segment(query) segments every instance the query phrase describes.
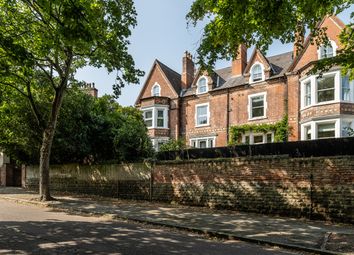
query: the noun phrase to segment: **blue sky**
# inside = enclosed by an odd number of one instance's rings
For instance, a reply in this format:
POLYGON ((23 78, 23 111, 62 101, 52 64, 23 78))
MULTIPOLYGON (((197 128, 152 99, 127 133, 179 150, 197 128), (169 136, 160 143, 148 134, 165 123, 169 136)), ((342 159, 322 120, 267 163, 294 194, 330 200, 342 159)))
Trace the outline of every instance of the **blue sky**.
MULTIPOLYGON (((183 53, 188 49, 194 56, 202 35, 202 24, 197 27, 187 27, 187 23, 185 17, 189 10, 192 0, 187 0, 183 1, 179 0, 134 0, 138 15, 137 17, 138 25, 133 31, 130 40, 131 43, 129 51, 136 63, 136 67, 145 72, 145 76, 140 79, 140 83, 128 85, 124 88, 118 102, 124 106, 133 105, 141 89, 155 59, 158 59, 176 71, 180 73, 182 66, 182 59, 183 53)), ((106 94, 112 94, 112 85, 116 79, 114 74, 109 75, 105 69, 96 69, 91 67, 87 67, 77 72, 76 78, 88 82, 95 82, 97 88, 99 92, 99 96, 106 94)), ((268 56, 279 54, 293 49, 291 44, 283 45, 279 42, 275 42, 269 49, 267 53, 268 56)), ((354 11, 353 7, 338 16, 347 24, 349 21, 350 12, 354 11)), ((221 61, 215 66, 218 68, 230 65, 227 61, 221 61)), ((251 53, 249 49, 248 56, 251 53)))

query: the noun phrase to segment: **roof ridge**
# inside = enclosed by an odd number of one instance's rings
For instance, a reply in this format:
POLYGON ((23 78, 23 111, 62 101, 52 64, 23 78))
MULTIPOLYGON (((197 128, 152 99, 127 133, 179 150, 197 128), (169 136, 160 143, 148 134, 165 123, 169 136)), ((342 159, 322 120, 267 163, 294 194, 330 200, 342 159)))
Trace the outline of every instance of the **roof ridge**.
POLYGON ((159 60, 157 58, 156 60, 160 65, 164 65, 162 66, 164 67, 175 73, 179 75, 181 75, 181 74, 171 68, 159 60))
POLYGON ((282 55, 286 55, 294 52, 292 51, 288 51, 286 52, 274 55, 268 56, 266 56, 267 59, 277 57, 282 55))

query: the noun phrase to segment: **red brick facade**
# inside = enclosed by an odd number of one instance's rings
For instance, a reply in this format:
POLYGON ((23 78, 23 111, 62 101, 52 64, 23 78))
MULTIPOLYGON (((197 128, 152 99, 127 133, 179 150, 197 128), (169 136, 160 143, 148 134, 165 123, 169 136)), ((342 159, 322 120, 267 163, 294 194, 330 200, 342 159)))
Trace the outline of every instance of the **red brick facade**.
MULTIPOLYGON (((157 149, 160 143, 165 142, 169 139, 184 139, 187 145, 195 147, 214 147, 225 146, 229 143, 230 127, 248 124, 276 123, 281 120, 287 115, 290 129, 289 136, 290 141, 321 138, 333 136, 338 137, 342 136, 342 128, 346 125, 353 128, 352 119, 354 124, 354 84, 350 83, 348 90, 343 90, 343 78, 339 68, 335 68, 328 73, 328 79, 323 81, 317 76, 309 77, 308 72, 320 56, 330 57, 330 53, 335 55, 340 46, 338 36, 345 25, 336 17, 326 17, 318 26, 327 28, 327 32, 333 53, 322 45, 312 45, 310 36, 304 41, 303 50, 294 56, 293 51, 270 57, 265 57, 257 48, 247 61, 247 50, 243 44, 239 49, 239 54, 230 67, 216 70, 211 75, 205 72, 195 71, 191 54, 186 52, 182 60, 182 76, 156 60, 135 105, 143 111, 153 143, 157 149), (163 120, 164 111, 168 112, 163 120), (336 129, 335 134, 331 127, 336 129)), ((256 134, 243 134, 252 137, 248 142, 255 143, 262 142, 256 134)))

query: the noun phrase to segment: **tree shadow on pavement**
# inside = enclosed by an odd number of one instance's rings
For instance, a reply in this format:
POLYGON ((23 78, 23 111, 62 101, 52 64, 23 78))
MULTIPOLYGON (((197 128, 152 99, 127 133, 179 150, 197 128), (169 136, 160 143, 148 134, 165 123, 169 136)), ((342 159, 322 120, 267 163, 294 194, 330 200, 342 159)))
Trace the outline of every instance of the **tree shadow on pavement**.
POLYGON ((281 251, 234 241, 230 243, 220 242, 204 239, 200 237, 178 232, 166 231, 166 229, 127 223, 123 222, 112 222, 108 221, 104 222, 76 221, 65 221, 50 219, 46 221, 30 221, 26 222, 16 221, 4 221, 0 222, 0 254, 123 254, 208 254, 280 254, 294 254, 293 252, 281 251))

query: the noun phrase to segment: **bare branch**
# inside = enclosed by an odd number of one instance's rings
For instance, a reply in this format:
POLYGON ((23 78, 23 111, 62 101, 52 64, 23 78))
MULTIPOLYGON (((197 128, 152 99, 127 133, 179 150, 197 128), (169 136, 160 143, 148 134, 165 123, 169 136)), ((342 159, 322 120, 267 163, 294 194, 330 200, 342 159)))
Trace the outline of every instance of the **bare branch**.
POLYGON ((54 89, 56 89, 56 86, 53 80, 52 73, 52 68, 51 70, 51 74, 49 73, 48 72, 42 65, 37 62, 37 66, 41 69, 47 78, 48 80, 51 84, 54 89))

